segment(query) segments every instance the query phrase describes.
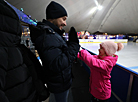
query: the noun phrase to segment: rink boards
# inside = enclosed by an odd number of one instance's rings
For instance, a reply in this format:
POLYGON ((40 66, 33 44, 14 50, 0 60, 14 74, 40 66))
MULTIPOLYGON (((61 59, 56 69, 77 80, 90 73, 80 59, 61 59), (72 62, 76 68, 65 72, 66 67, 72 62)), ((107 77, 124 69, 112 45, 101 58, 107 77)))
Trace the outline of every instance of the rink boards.
MULTIPOLYGON (((138 51, 137 53, 138 49, 138 43, 130 42, 124 43, 122 42, 124 46, 124 49, 118 52, 115 53, 119 56, 117 63, 118 64, 119 64, 125 67, 129 68, 134 71, 138 72, 138 62, 137 64, 138 58, 138 51)), ((98 42, 98 39, 97 42, 91 43, 82 43, 80 42, 81 47, 83 47, 88 50, 96 54, 99 54, 99 50, 98 52, 100 42, 104 41, 103 40, 98 42)), ((118 41, 119 43, 119 40, 118 41)))
POLYGON ((113 41, 117 43, 117 42, 126 43, 128 42, 128 39, 79 39, 79 42, 82 43, 100 43, 104 41, 113 41))

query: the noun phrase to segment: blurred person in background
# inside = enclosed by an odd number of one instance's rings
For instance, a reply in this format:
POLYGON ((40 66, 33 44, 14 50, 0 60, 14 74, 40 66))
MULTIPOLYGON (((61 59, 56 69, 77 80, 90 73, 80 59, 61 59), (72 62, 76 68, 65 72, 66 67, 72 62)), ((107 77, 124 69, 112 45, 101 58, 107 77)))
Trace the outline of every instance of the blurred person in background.
POLYGON ((29 49, 30 47, 30 39, 28 37, 26 40, 26 45, 29 49))

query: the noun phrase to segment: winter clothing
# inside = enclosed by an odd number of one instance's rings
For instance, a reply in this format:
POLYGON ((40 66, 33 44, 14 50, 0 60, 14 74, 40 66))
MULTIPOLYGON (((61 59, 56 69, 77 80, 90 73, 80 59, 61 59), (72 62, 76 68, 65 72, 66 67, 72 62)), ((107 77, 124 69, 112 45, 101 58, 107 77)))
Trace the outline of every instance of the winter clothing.
POLYGON ((108 56, 112 56, 116 51, 119 51, 124 48, 124 45, 121 43, 115 43, 112 41, 105 41, 100 44, 104 49, 106 53, 108 56))
POLYGON ((71 27, 70 31, 69 32, 69 41, 72 42, 70 41, 74 42, 79 43, 78 36, 77 38, 77 33, 74 27, 71 27))
POLYGON ((46 12, 46 19, 54 19, 59 18, 65 16, 67 16, 67 13, 64 7, 58 3, 53 1, 52 0, 48 6, 47 5, 46 12))
POLYGON ((41 99, 44 99, 43 94, 42 97, 38 97, 41 93, 41 91, 44 91, 42 87, 39 91, 39 94, 36 88, 34 80, 37 82, 39 81, 38 85, 42 84, 43 83, 39 80, 38 79, 37 74, 33 73, 34 77, 32 75, 29 68, 32 68, 34 71, 35 73, 35 66, 36 64, 38 68, 42 68, 40 67, 39 66, 38 60, 33 59, 35 60, 35 62, 31 61, 32 60, 28 58, 29 64, 28 64, 23 61, 26 61, 26 57, 23 56, 19 46, 20 46, 21 36, 22 32, 20 22, 18 17, 14 10, 2 0, 0 0, 0 101, 3 102, 40 102, 41 99), (34 78, 35 76, 35 80, 34 78))
POLYGON ((50 95, 49 90, 45 87, 44 82, 44 76, 43 69, 40 63, 36 57, 30 50, 31 49, 28 49, 25 45, 21 44, 19 45, 18 46, 18 47, 21 52, 23 59, 23 61, 27 66, 31 75, 33 82, 35 86, 36 91, 39 97, 39 100, 42 101, 46 100, 49 96, 50 95))
POLYGON ((103 100, 102 100, 95 98, 92 94, 91 96, 91 102, 109 102, 109 99, 103 100))
POLYGON ((55 93, 59 93, 63 92, 67 90, 71 87, 72 82, 72 78, 71 71, 72 64, 74 60, 77 56, 77 54, 79 50, 79 43, 78 43, 74 41, 69 41, 68 46, 63 36, 64 31, 62 31, 56 26, 48 21, 44 20, 43 21, 38 23, 37 26, 37 27, 30 26, 30 33, 32 40, 32 41, 35 45, 35 47, 39 54, 44 68, 45 76, 45 80, 50 91, 50 92, 55 93))
POLYGON ((114 67, 117 61, 118 57, 116 54, 114 57, 110 56, 106 56, 103 58, 102 58, 98 55, 92 55, 87 51, 82 49, 78 54, 77 58, 78 57, 81 60, 85 62, 90 68, 90 80, 89 85, 90 83, 90 87, 89 89, 91 94, 96 98, 101 100, 105 100, 109 98, 110 98, 111 94, 111 84, 109 79, 111 78, 110 74, 113 67, 113 65, 114 67))

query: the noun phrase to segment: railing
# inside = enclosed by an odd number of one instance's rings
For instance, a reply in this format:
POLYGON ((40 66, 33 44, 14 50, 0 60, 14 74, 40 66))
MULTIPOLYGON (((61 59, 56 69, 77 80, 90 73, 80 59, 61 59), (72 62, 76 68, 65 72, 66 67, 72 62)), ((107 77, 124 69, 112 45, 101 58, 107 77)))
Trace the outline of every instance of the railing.
POLYGON ((115 65, 111 73, 112 78, 111 76, 112 91, 112 95, 111 99, 112 101, 110 102, 138 102, 138 87, 137 89, 138 81, 138 73, 131 70, 118 64, 116 64, 116 67, 115 65), (114 101, 113 99, 115 98, 117 100, 119 101, 114 101))
MULTIPOLYGON (((138 102, 138 73, 132 70, 118 64, 116 64, 113 68, 112 72, 111 73, 111 80, 110 78, 111 82, 112 94, 110 100, 110 102, 138 102)), ((89 74, 90 74, 90 68, 83 62, 82 61, 83 65, 89 74)), ((95 55, 95 54, 89 51, 91 54, 95 55)))

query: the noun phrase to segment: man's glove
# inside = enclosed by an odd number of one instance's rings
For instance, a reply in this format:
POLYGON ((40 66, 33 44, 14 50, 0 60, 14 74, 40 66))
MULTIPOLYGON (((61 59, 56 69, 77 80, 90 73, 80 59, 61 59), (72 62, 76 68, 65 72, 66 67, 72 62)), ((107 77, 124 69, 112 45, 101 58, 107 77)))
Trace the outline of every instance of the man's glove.
POLYGON ((78 38, 77 33, 74 27, 71 27, 69 33, 69 42, 74 42, 79 43, 79 42, 78 38))

